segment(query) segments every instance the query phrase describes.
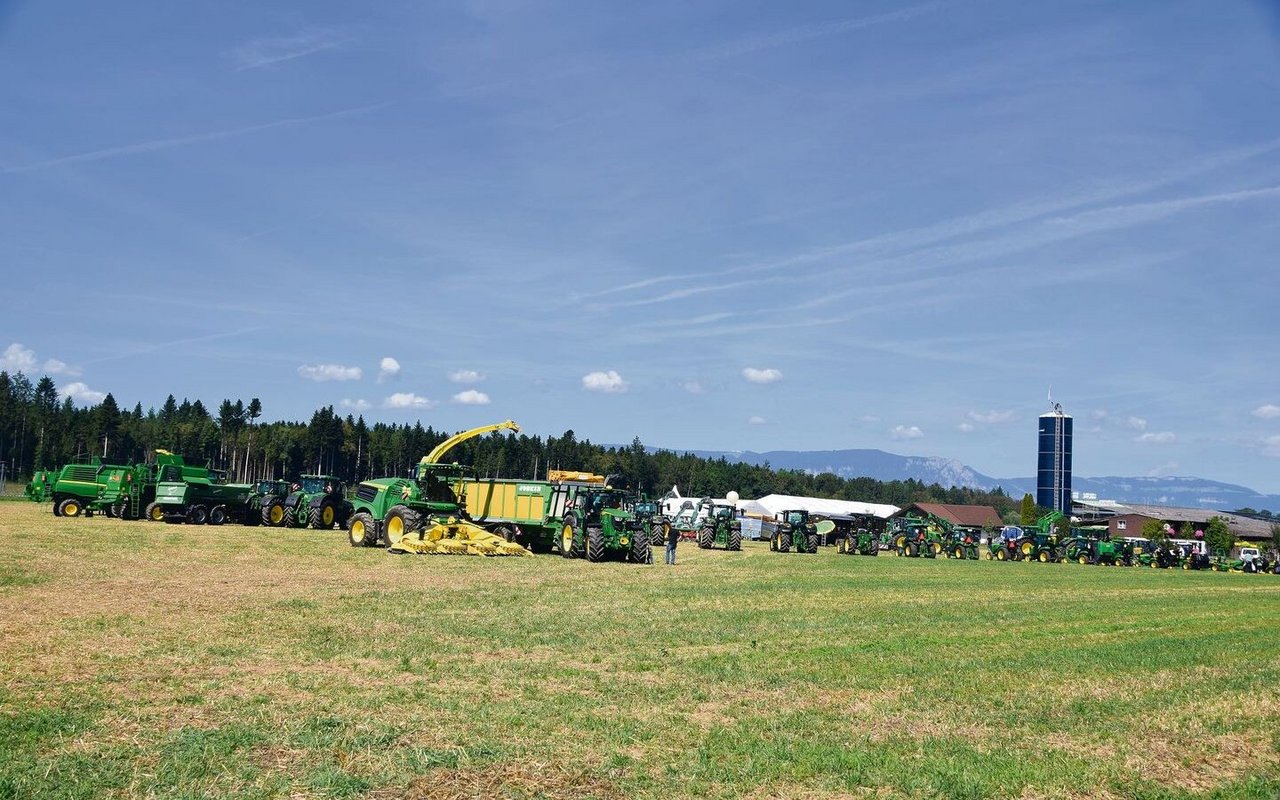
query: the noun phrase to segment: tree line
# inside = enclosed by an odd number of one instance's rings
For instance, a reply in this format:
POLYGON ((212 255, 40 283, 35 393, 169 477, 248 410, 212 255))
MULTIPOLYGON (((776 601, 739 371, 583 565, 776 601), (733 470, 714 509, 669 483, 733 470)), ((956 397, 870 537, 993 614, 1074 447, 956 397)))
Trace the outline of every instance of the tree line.
MULTIPOLYGON (((110 393, 94 407, 76 407, 69 396, 60 400, 55 383, 46 375, 33 384, 24 374, 0 372, 0 458, 11 481, 25 481, 34 471, 97 457, 105 463, 130 464, 153 460, 156 448, 183 455, 188 461, 226 470, 234 482, 293 477, 303 473, 333 474, 353 482, 371 477, 406 475, 424 454, 453 434, 420 424, 368 423, 360 416, 338 414, 331 405, 315 410, 309 422, 260 422, 265 410, 259 398, 223 400, 213 412, 199 400, 166 398, 161 407, 122 409, 110 393)), ((636 437, 629 446, 605 446, 578 439, 572 429, 557 437, 499 434, 469 440, 450 452, 448 459, 469 465, 482 477, 531 478, 545 476, 548 469, 566 469, 621 476, 633 487, 655 497, 677 485, 685 496, 723 496, 732 489, 746 499, 777 493, 907 506, 914 502, 992 505, 1004 516, 1016 506, 999 488, 992 492, 927 484, 914 480, 881 481, 866 477, 845 479, 830 473, 814 474, 661 450, 652 453, 636 437)))

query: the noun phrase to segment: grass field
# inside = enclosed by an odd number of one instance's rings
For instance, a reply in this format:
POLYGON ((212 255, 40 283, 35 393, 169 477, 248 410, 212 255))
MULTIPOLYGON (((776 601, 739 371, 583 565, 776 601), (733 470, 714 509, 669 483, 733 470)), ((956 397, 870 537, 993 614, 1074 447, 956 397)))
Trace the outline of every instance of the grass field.
POLYGON ((703 552, 684 544, 675 568, 525 559, 396 556, 346 546, 344 534, 53 518, 47 505, 4 503, 0 513, 0 797, 662 798, 669 797, 835 798, 840 797, 1055 798, 1278 797, 1280 787, 1280 577, 1097 567, 775 554, 755 543, 741 553, 703 552))

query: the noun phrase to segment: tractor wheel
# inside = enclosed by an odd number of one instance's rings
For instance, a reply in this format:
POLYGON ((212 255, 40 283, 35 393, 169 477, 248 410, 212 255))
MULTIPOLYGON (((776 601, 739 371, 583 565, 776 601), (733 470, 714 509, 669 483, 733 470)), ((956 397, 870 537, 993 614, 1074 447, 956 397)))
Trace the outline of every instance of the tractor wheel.
POLYGON ((650 544, 653 546, 663 546, 665 543, 665 532, 663 526, 658 523, 652 525, 650 532, 650 544))
POLYGON ((515 543, 517 538, 516 530, 510 526, 500 525, 493 530, 494 535, 501 537, 505 541, 509 543, 515 543))
POLYGON ((209 510, 208 521, 208 525, 221 525, 225 523, 227 519, 227 513, 224 506, 218 505, 209 510))
POLYGON ((740 531, 735 530, 730 532, 727 549, 731 551, 740 551, 741 549, 742 535, 740 531))
POLYGON ((1010 556, 1008 548, 1004 547, 1000 547, 995 551, 994 558, 999 561, 1008 561, 1010 556))
POLYGON ((151 502, 146 507, 144 511, 143 518, 148 521, 153 522, 163 521, 165 516, 162 506, 155 502, 151 502))
POLYGON ((296 526, 297 522, 297 517, 296 506, 284 506, 282 520, 280 526, 287 528, 292 528, 296 526))
POLYGON ((818 551, 818 546, 819 536, 815 533, 807 534, 806 541, 806 547, 805 552, 809 554, 816 554, 818 551))
POLYGON ((61 501, 56 507, 59 516, 70 517, 80 517, 84 512, 84 507, 78 499, 74 498, 68 498, 61 501))
POLYGON ((318 530, 332 530, 334 524, 336 520, 336 513, 332 503, 325 501, 319 507, 311 509, 308 516, 308 523, 311 528, 318 530))
POLYGON ((652 550, 648 540, 644 535, 637 535, 632 538, 631 544, 630 559, 634 563, 641 564, 652 563, 652 550))
POLYGON ((263 506, 261 513, 262 524, 271 527, 282 527, 284 524, 286 510, 282 501, 278 499, 273 499, 263 506))
POLYGON ((605 556, 605 548, 602 528, 590 527, 587 532, 587 560, 591 562, 598 562, 603 560, 605 556))
POLYGON ((964 550, 962 546, 957 545, 954 550, 952 554, 953 558, 958 559, 965 559, 965 554, 964 550))
POLYGON ((60 507, 61 501, 55 496, 53 499, 53 508, 52 508, 54 516, 61 516, 60 507))
POLYGON ((579 546, 579 535, 573 522, 565 522, 561 529, 560 540, 560 548, 562 556, 567 559, 576 557, 580 555, 579 546))
POLYGON ((1089 558, 1087 554, 1082 553, 1078 555, 1076 560, 1080 564, 1089 564, 1089 558))
POLYGON ((698 548, 703 549, 711 549, 713 540, 713 532, 710 528, 703 527, 697 532, 696 541, 698 548))
POLYGON ((942 554, 943 550, 942 544, 938 542, 932 542, 928 544, 928 549, 930 556, 935 558, 942 554))
POLYGON ((966 554, 967 559, 972 560, 978 560, 978 549, 974 546, 970 546, 967 551, 966 554))
POLYGON ((919 554, 919 549, 917 543, 913 542, 907 542, 904 551, 904 555, 907 557, 917 557, 919 554))
POLYGON ((129 506, 128 501, 122 499, 113 504, 110 509, 110 516, 123 520, 129 520, 129 506))
POLYGON ((847 554, 849 551, 847 538, 843 538, 838 541, 837 546, 837 554, 847 554))
POLYGON ((375 545, 377 540, 373 518, 367 513, 361 512, 353 515, 350 520, 348 529, 348 537, 351 547, 366 547, 375 545))
POLYGON ((196 525, 204 525, 208 520, 208 509, 202 505, 196 505, 188 508, 186 514, 187 522, 196 525))
POLYGON ((403 505, 395 505, 388 512, 383 523, 383 542, 386 547, 391 547, 399 543, 404 537, 413 533, 416 529, 421 519, 419 514, 403 505))
POLYGON ((1035 543, 1027 541, 1020 544, 1019 549, 1021 554, 1024 558, 1032 556, 1035 551, 1035 543))
POLYGON ((895 546, 897 550, 900 555, 905 551, 906 547, 907 541, 905 536, 898 536, 895 541, 895 546))
POLYGON ((792 535, 789 533, 778 533, 778 551, 783 552, 789 552, 792 544, 792 535))
POLYGON ((104 512, 108 518, 115 518, 115 509, 114 504, 107 506, 104 512))

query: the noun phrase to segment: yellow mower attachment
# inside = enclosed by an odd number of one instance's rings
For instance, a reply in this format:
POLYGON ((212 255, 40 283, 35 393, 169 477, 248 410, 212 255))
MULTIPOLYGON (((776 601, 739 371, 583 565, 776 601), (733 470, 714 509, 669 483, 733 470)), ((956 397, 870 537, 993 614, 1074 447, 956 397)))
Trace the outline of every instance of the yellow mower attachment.
POLYGON ((474 524, 450 517, 445 519, 432 519, 420 530, 406 533, 400 540, 389 547, 388 552, 401 554, 438 555, 516 556, 531 557, 532 553, 518 544, 512 543, 474 524))

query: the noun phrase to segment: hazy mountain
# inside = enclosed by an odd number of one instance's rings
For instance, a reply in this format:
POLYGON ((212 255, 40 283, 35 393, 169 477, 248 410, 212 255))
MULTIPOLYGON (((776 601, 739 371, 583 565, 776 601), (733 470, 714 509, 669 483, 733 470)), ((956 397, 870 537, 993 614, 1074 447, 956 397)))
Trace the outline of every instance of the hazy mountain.
MULTIPOLYGON (((897 455, 876 449, 851 449, 832 451, 781 451, 753 452, 688 451, 707 458, 724 458, 731 462, 740 462, 816 473, 829 472, 843 478, 870 477, 882 481, 914 479, 925 483, 989 490, 999 487, 1015 498, 1035 491, 1035 477, 995 478, 989 477, 954 459, 897 455)), ((1265 495, 1246 487, 1193 477, 1085 477, 1074 475, 1073 491, 1096 494, 1098 498, 1122 502, 1226 510, 1248 507, 1280 511, 1280 495, 1265 495)))

